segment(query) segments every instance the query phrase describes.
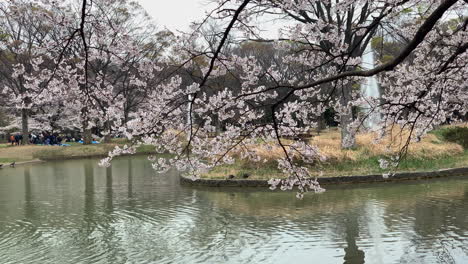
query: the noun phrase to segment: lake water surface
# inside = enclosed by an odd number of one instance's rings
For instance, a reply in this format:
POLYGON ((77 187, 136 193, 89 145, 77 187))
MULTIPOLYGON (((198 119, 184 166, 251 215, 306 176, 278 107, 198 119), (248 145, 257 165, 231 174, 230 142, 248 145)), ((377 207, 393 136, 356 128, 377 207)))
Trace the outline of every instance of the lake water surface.
POLYGON ((96 160, 75 160, 19 166, 0 170, 0 263, 246 263, 462 263, 468 263, 468 176, 458 176, 450 178, 399 183, 335 186, 320 194, 307 194, 303 200, 297 200, 294 192, 271 192, 267 189, 200 188, 180 186, 176 172, 160 175, 154 173, 145 157, 117 159, 110 168, 99 168, 96 160))

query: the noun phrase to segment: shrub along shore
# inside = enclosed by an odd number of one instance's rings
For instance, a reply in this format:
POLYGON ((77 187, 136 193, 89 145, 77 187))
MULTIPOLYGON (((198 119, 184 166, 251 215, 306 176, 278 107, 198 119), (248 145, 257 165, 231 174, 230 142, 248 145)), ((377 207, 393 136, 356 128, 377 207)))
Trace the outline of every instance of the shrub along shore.
MULTIPOLYGON (((379 167, 379 159, 389 157, 389 138, 385 139, 378 143, 373 143, 374 136, 370 134, 361 134, 357 136, 357 148, 349 150, 340 150, 340 134, 337 129, 324 131, 310 139, 310 143, 318 146, 320 153, 325 156, 326 160, 310 165, 310 171, 324 177, 379 174, 387 172, 379 167)), ((468 124, 458 126, 449 126, 434 130, 417 143, 413 143, 409 148, 408 155, 400 164, 396 172, 433 171, 441 169, 468 167, 468 124)), ((81 158, 104 157, 116 146, 122 146, 127 142, 119 138, 110 143, 100 144, 84 145, 77 143, 72 143, 70 147, 29 145, 23 146, 13 146, 5 144, 0 144, 0 164, 15 162, 20 163, 24 162, 58 160, 81 158)), ((203 175, 202 179, 224 179, 228 178, 241 179, 258 180, 265 180, 273 178, 281 178, 285 176, 277 169, 276 158, 281 157, 281 150, 277 147, 260 144, 253 147, 262 157, 265 162, 255 162, 239 160, 231 165, 220 166, 203 175)), ((154 154, 154 148, 150 146, 140 146, 137 150, 137 154, 154 154)), ((397 149, 398 144, 394 144, 392 148, 397 149)))

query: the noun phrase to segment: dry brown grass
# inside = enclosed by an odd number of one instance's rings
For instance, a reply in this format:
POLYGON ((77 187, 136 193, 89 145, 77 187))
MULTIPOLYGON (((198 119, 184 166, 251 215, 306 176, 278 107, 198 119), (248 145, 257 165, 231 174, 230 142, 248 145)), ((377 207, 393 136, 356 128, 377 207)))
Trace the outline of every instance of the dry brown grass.
MULTIPOLYGON (((341 149, 341 139, 340 130, 332 129, 314 137, 309 140, 310 145, 317 146, 321 154, 327 158, 324 163, 320 162, 314 165, 312 170, 318 169, 323 172, 325 176, 362 175, 376 173, 380 171, 376 157, 385 156, 390 156, 398 153, 408 136, 408 132, 394 131, 393 135, 389 134, 378 142, 375 141, 377 135, 369 133, 362 133, 356 136, 357 145, 356 149, 345 150, 341 149)), ((467 166, 463 147, 458 144, 440 140, 435 134, 428 134, 419 142, 412 142, 408 150, 408 158, 412 160, 402 169, 409 171, 424 169, 432 169, 431 164, 438 168, 467 166), (463 156, 460 160, 447 158, 463 156)), ((249 179, 259 179, 280 178, 284 176, 277 168, 276 159, 283 157, 283 150, 274 142, 251 145, 247 146, 256 152, 267 163, 259 162, 252 162, 238 159, 234 165, 226 165, 217 167, 202 176, 206 178, 224 178, 229 175, 235 175, 238 179, 245 173, 250 173, 249 179)), ((290 144, 292 140, 284 139, 283 143, 290 144)))
MULTIPOLYGON (((341 136, 340 132, 336 127, 322 132, 308 141, 311 146, 317 146, 320 153, 327 159, 327 163, 331 163, 347 161, 356 161, 378 156, 391 156, 396 155, 406 142, 409 132, 404 130, 402 131, 396 127, 393 131, 383 138, 376 142, 376 133, 361 133, 356 136, 357 148, 344 151, 341 147, 341 136)), ((435 134, 427 134, 418 142, 411 142, 407 153, 409 157, 424 159, 433 159, 445 156, 458 154, 464 151, 461 145, 444 141, 443 143, 435 134)), ((258 154, 262 160, 273 161, 278 159, 284 157, 283 149, 275 141, 268 143, 262 143, 244 146, 258 154)), ((241 148, 236 148, 229 154, 235 157, 239 157, 238 153, 241 148)), ((468 123, 461 123, 455 125, 445 127, 468 127, 468 123)), ((178 131, 167 131, 172 134, 176 134, 183 139, 186 138, 178 131)), ((282 139, 285 145, 292 143, 291 139, 282 139)))
MULTIPOLYGON (((312 138, 309 142, 310 145, 317 146, 321 154, 325 156, 329 162, 354 161, 360 160, 376 156, 386 156, 395 155, 403 146, 408 135, 408 132, 398 133, 394 133, 393 136, 388 136, 375 143, 376 135, 372 133, 366 133, 358 134, 356 138, 357 147, 355 149, 345 150, 341 149, 341 136, 339 130, 331 130, 312 138)), ((432 159, 437 158, 442 156, 458 154, 463 152, 463 147, 456 143, 442 142, 433 134, 428 134, 419 142, 412 142, 409 147, 408 154, 410 157, 432 159)), ((274 160, 283 156, 283 149, 273 144, 263 144, 252 147, 263 159, 274 160)), ((287 139, 285 143, 289 143, 287 139)))

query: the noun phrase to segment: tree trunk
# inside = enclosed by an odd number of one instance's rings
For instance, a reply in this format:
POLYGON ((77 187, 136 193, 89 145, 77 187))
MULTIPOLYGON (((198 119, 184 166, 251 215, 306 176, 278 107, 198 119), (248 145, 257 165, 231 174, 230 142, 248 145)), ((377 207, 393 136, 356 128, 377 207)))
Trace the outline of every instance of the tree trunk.
POLYGON ((106 121, 104 125, 106 134, 105 136, 104 134, 103 143, 110 143, 111 139, 111 128, 110 121, 106 121))
POLYGON ((83 144, 86 145, 91 144, 92 142, 92 133, 91 128, 88 128, 89 123, 88 116, 88 112, 86 107, 83 107, 81 110, 82 121, 83 137, 83 144))
POLYGON ((86 145, 91 144, 92 142, 92 134, 91 129, 87 129, 87 124, 85 127, 84 125, 83 132, 83 144, 86 145))
POLYGON ((27 145, 29 142, 29 136, 28 119, 28 109, 24 109, 24 107, 21 111, 22 117, 22 136, 23 136, 21 144, 23 145, 27 145))
POLYGON ((222 130, 222 122, 220 120, 218 115, 216 114, 214 115, 215 123, 215 130, 216 128, 215 132, 216 136, 219 136, 221 134, 222 130))
POLYGON ((320 132, 326 128, 326 124, 323 112, 321 115, 317 117, 317 133, 320 134, 320 132))
MULTIPOLYGON (((348 109, 350 110, 340 114, 341 139, 341 145, 342 149, 350 149, 356 147, 355 132, 350 128, 350 124, 354 121, 353 116, 352 109, 348 109)), ((351 84, 346 87, 342 87, 342 95, 340 100, 343 107, 347 106, 351 99, 352 89, 351 84)))
POLYGON ((342 114, 340 117, 341 135, 341 145, 342 149, 351 149, 355 147, 356 145, 355 135, 355 131, 352 131, 349 126, 353 121, 353 117, 351 112, 346 114, 342 114))

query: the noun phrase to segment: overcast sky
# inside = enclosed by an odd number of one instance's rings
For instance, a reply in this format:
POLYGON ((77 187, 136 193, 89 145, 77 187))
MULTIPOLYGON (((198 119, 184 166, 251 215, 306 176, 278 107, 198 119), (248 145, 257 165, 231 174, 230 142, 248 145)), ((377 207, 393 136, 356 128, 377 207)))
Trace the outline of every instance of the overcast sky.
POLYGON ((187 31, 191 21, 198 20, 204 17, 205 11, 207 11, 207 0, 137 0, 154 19, 157 24, 163 27, 166 27, 172 31, 180 30, 187 31))

